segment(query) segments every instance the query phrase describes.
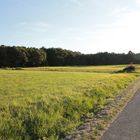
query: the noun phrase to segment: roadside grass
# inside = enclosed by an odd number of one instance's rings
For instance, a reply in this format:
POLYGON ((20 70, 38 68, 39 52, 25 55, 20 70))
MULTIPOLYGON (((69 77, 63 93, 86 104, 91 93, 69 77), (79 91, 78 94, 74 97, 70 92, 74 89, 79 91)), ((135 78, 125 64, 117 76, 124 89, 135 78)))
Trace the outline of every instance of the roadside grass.
POLYGON ((119 74, 99 73, 67 72, 63 72, 39 71, 34 71, 22 70, 18 71, 14 70, 0 70, 0 130, 0 140, 28 140, 47 139, 51 140, 64 138, 68 133, 75 129, 81 124, 88 115, 92 115, 94 117, 110 100, 115 98, 120 92, 123 89, 139 75, 135 74, 119 74))

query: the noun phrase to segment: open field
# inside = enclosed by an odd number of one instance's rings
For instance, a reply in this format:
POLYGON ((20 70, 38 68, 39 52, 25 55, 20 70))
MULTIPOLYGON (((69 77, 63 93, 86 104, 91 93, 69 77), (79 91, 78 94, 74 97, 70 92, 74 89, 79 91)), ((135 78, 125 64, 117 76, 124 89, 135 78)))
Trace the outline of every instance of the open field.
MULTIPOLYGON (((79 126, 88 115, 93 116, 97 114, 99 110, 105 106, 110 100, 114 98, 118 95, 120 90, 123 89, 139 75, 135 74, 121 74, 99 73, 68 72, 46 71, 41 71, 38 67, 37 71, 32 71, 36 69, 29 69, 17 71, 15 70, 0 70, 0 100, 1 98, 0 107, 0 140, 19 140, 23 139, 27 140, 42 139, 61 139, 72 130, 79 126)), ((83 69, 89 69, 92 67, 80 67, 83 69)), ((106 69, 110 68, 114 68, 115 66, 111 67, 107 66, 106 69)), ((77 70, 75 67, 69 67, 77 70)))
MULTIPOLYGON (((58 71, 73 72, 95 72, 100 73, 105 72, 109 73, 107 72, 114 72, 120 70, 121 70, 128 65, 108 65, 106 66, 73 66, 59 67, 61 66, 53 67, 40 67, 28 68, 24 68, 24 70, 32 70, 47 71, 58 71)), ((136 67, 136 72, 140 72, 140 65, 138 64, 133 65, 136 67)))

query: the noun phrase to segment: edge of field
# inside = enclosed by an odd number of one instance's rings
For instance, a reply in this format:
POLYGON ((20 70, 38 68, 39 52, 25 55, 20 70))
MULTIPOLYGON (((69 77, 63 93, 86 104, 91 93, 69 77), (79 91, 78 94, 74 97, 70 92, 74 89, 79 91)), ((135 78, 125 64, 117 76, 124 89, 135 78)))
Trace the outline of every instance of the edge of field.
POLYGON ((140 77, 138 77, 138 78, 128 85, 125 89, 121 91, 119 95, 100 111, 99 112, 94 118, 87 118, 81 126, 79 127, 74 131, 64 138, 64 140, 89 140, 87 139, 97 140, 101 139, 101 138, 106 130, 107 130, 112 122, 117 118, 120 113, 125 107, 128 103, 133 97, 138 89, 140 88, 139 83, 140 85, 140 77))

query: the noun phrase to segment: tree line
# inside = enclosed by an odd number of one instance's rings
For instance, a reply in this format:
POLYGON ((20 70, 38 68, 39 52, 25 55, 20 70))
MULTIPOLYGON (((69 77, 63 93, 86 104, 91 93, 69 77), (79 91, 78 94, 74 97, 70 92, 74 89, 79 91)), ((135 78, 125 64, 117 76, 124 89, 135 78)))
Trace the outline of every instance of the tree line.
POLYGON ((93 54, 83 54, 79 52, 76 52, 60 48, 47 48, 43 47, 39 49, 37 48, 30 48, 18 46, 9 46, 1 45, 0 48, 0 67, 28 67, 47 66, 71 66, 94 65, 109 65, 126 64, 130 64, 131 62, 136 63, 140 63, 140 53, 138 53, 136 54, 130 51, 126 54, 124 53, 118 54, 120 53, 112 53, 104 52, 93 54))
POLYGON ((41 66, 46 65, 46 58, 47 60, 46 54, 42 49, 32 48, 20 47, 16 46, 18 47, 13 46, 13 47, 1 45, 0 48, 0 67, 26 67, 41 66))
POLYGON ((125 64, 136 63, 140 63, 140 53, 138 53, 136 54, 130 51, 127 54, 123 53, 114 53, 102 52, 94 54, 83 54, 79 52, 75 52, 68 50, 60 48, 41 48, 46 52, 47 56, 47 64, 50 66, 68 66, 87 65, 112 65, 125 64))

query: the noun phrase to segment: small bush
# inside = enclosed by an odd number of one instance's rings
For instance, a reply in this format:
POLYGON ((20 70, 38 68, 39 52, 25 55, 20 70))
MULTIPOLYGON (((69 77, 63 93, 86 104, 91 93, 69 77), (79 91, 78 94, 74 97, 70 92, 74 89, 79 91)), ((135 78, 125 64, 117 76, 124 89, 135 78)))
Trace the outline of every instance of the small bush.
POLYGON ((135 70, 135 66, 129 66, 125 68, 124 67, 123 72, 129 72, 127 73, 131 72, 134 72, 135 70))
POLYGON ((122 70, 117 71, 116 73, 130 73, 134 72, 136 68, 134 67, 136 66, 131 66, 133 65, 129 66, 126 67, 122 70))

